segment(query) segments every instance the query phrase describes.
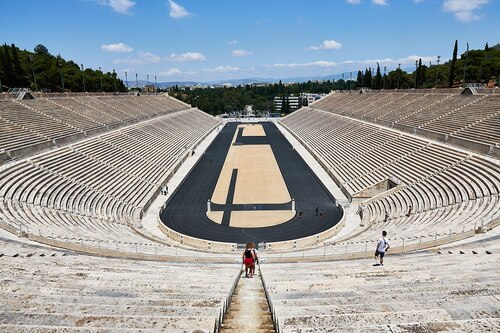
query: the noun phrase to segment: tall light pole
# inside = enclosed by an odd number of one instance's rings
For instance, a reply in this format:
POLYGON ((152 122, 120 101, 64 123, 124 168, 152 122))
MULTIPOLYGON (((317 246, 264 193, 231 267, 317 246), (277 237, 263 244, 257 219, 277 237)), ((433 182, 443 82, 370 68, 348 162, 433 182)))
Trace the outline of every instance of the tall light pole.
POLYGON ((58 65, 59 65, 61 78, 62 90, 63 94, 65 91, 64 83, 63 68, 63 64, 62 60, 59 60, 58 65))
POLYGON ((136 80, 136 87, 139 88, 138 79, 138 74, 137 73, 135 74, 136 80))
POLYGON ((100 91, 103 92, 103 80, 102 82, 103 73, 101 68, 99 65, 100 79, 100 91))
POLYGON ((417 86, 417 80, 418 64, 418 60, 416 60, 415 63, 416 68, 415 73, 415 83, 414 87, 416 90, 417 86))
POLYGON ((436 79, 435 88, 437 88, 438 84, 438 75, 439 67, 440 57, 442 56, 437 56, 437 60, 436 75, 436 79))
POLYGON ((128 76, 126 75, 128 75, 127 71, 125 71, 126 82, 127 92, 129 87, 128 86, 128 76))
POLYGON ((84 92, 86 92, 85 82, 84 67, 82 63, 81 65, 82 76, 83 88, 84 92))
POLYGON ((157 91, 157 77, 155 74, 154 78, 155 76, 155 87, 154 88, 156 94, 157 91))
POLYGON ((349 88, 350 91, 351 89, 352 75, 352 70, 350 73, 349 88))
POLYGON ((398 64, 398 73, 397 84, 397 88, 399 91, 400 83, 400 77, 401 67, 400 69, 401 64, 398 64))
POLYGON ((35 90, 36 91, 38 91, 37 86, 36 77, 34 67, 34 58, 31 54, 29 58, 32 65, 32 73, 34 82, 35 90))
POLYGON ((342 73, 342 92, 344 89, 345 80, 344 77, 344 73, 342 73))
POLYGON ((113 75, 114 89, 115 95, 117 91, 116 80, 116 72, 114 68, 113 71, 113 75))

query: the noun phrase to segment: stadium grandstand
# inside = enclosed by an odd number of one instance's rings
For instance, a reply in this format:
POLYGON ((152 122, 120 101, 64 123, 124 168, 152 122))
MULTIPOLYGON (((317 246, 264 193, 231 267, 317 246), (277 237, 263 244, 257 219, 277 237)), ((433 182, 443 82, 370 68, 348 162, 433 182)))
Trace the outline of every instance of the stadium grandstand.
POLYGON ((0 332, 389 332, 496 332, 500 330, 500 232, 500 95, 487 90, 465 88, 428 90, 334 91, 327 96, 278 120, 219 119, 165 94, 90 93, 84 94, 31 94, 32 99, 11 96, 0 98, 0 242, 1 285, 0 332), (242 255, 246 238, 257 243, 259 260, 256 279, 243 278, 242 255), (374 266, 373 254, 382 229, 388 232, 389 250, 385 266, 374 266))

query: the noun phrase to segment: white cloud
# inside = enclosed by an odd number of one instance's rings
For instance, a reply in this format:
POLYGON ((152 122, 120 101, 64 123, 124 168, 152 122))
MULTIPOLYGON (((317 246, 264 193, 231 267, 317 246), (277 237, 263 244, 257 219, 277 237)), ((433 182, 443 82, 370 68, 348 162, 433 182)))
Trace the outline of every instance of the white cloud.
POLYGON ((231 51, 231 55, 234 57, 241 57, 248 56, 254 54, 254 52, 250 51, 243 50, 241 49, 236 49, 238 50, 233 50, 231 51))
POLYGON ((296 63, 284 64, 282 63, 274 64, 267 67, 280 68, 292 68, 313 67, 333 67, 338 65, 337 63, 328 61, 314 61, 316 62, 302 63, 296 63))
POLYGON ((168 58, 167 56, 166 60, 177 62, 183 62, 198 61, 202 61, 206 60, 205 56, 202 54, 198 52, 186 52, 188 53, 178 54, 172 53, 168 58))
POLYGON ((118 59, 113 60, 113 64, 132 64, 137 65, 148 64, 157 63, 161 61, 161 57, 158 56, 149 52, 144 51, 140 50, 137 55, 137 57, 130 57, 118 59))
POLYGON ((107 52, 111 52, 124 53, 133 51, 133 49, 129 46, 125 44, 120 42, 121 43, 107 44, 103 44, 101 47, 102 50, 107 52))
POLYGON ((224 66, 218 66, 214 68, 205 68, 204 70, 205 72, 209 72, 222 73, 239 71, 240 69, 239 67, 235 67, 226 65, 224 66))
POLYGON ((147 64, 158 63, 163 61, 184 62, 197 61, 201 61, 205 60, 205 56, 203 54, 196 52, 189 52, 181 54, 177 54, 173 53, 169 56, 165 57, 161 57, 152 53, 142 50, 138 52, 136 57, 131 57, 115 59, 112 64, 136 64, 134 65, 147 64))
POLYGON ((180 19, 190 15, 190 13, 182 6, 178 4, 171 0, 169 0, 169 7, 170 9, 169 16, 175 19, 180 19))
POLYGON ((183 73, 177 68, 171 68, 166 71, 159 73, 159 76, 166 76, 179 75, 183 73))
POLYGON ((358 4, 362 1, 360 0, 347 0, 348 3, 353 4, 358 4))
POLYGON ((134 1, 128 0, 98 0, 97 2, 102 5, 105 5, 110 7, 115 11, 122 14, 130 15, 132 14, 128 11, 136 4, 134 1))
POLYGON ((342 46, 342 44, 334 40, 325 40, 318 46, 312 46, 307 49, 310 50, 316 51, 320 50, 325 50, 340 49, 342 46))
POLYGON ((490 0, 445 0, 443 3, 443 7, 444 11, 450 12, 454 14, 456 19, 463 22, 469 22, 471 21, 478 20, 482 17, 474 12, 490 2, 490 0))
POLYGON ((228 41, 228 45, 234 45, 238 44, 238 41, 237 40, 233 40, 229 42, 228 41))

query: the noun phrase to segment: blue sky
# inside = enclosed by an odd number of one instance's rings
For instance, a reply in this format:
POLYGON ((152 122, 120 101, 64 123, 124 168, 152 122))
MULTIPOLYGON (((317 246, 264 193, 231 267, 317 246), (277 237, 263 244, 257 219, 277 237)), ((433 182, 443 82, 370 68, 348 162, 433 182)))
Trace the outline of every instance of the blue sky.
POLYGON ((422 58, 425 63, 434 62, 439 54, 442 61, 450 58, 455 39, 459 39, 459 52, 464 51, 467 41, 471 48, 483 48, 487 41, 491 46, 500 42, 500 5, 498 0, 235 0, 33 0, 7 1, 3 0, 0 13, 0 42, 15 43, 19 48, 31 50, 40 43, 46 46, 52 54, 59 54, 87 67, 96 68, 100 66, 106 71, 116 70, 123 79, 125 70, 129 73, 129 80, 135 79, 135 73, 145 80, 148 73, 152 82, 157 75, 159 81, 205 81, 244 78, 280 78, 335 74, 376 66, 377 61, 391 71, 401 62, 403 68, 412 68, 416 58, 422 58))

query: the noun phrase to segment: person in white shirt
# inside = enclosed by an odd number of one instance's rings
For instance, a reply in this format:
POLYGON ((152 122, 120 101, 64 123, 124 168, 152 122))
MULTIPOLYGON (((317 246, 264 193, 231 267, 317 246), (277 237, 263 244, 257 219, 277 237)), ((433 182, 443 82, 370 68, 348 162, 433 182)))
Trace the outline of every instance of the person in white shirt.
POLYGON ((377 247, 375 253, 375 259, 377 262, 377 266, 378 264, 378 259, 380 256, 380 260, 379 265, 383 266, 383 259, 385 255, 386 252, 390 247, 389 243, 385 237, 387 236, 387 232, 386 231, 382 231, 382 237, 378 240, 377 245, 377 247))

